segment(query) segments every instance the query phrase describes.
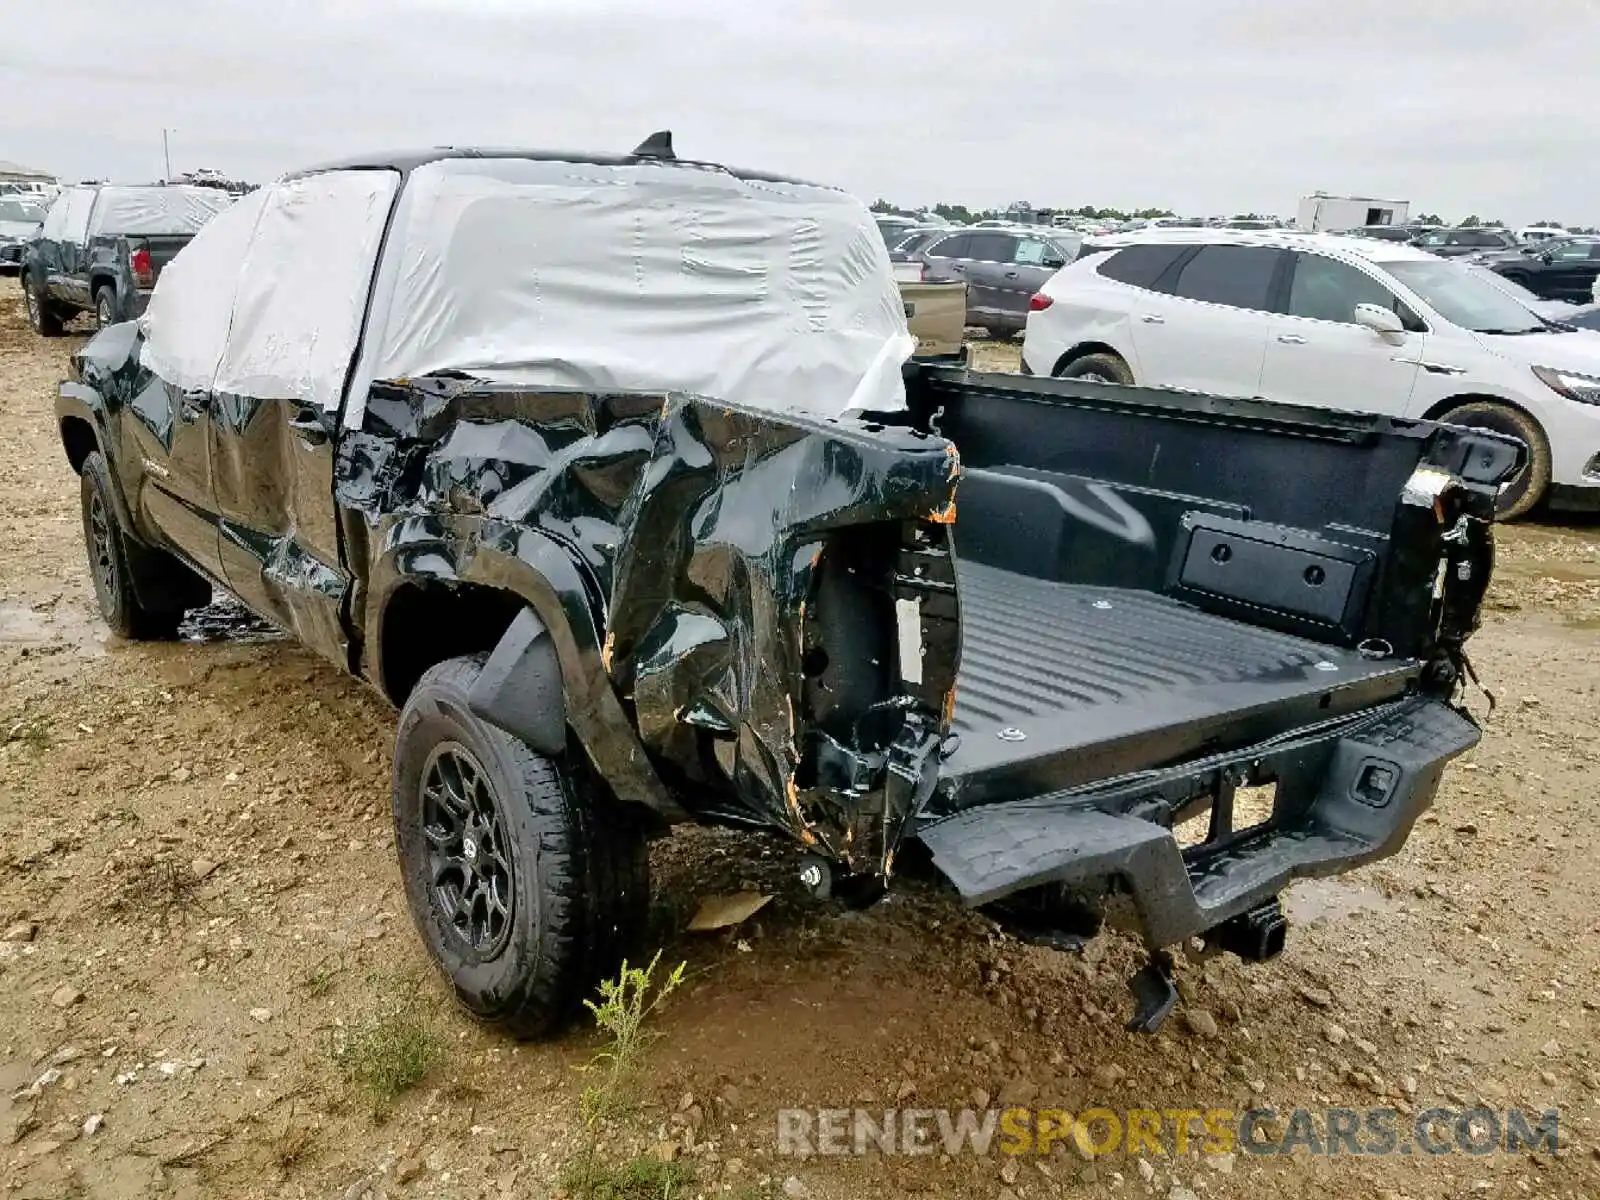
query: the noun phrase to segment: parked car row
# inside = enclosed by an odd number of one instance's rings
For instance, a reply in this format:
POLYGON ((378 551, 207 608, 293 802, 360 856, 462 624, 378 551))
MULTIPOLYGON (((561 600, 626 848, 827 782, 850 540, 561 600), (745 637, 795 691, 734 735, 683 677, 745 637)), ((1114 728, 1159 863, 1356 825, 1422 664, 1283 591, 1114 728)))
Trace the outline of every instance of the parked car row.
POLYGON ((61 333, 64 323, 81 312, 92 312, 101 327, 140 315, 164 267, 210 218, 234 200, 220 189, 180 185, 79 185, 63 188, 20 254, 20 277, 30 322, 40 334, 51 336, 61 333))
POLYGON ((1441 228, 1424 233, 1412 239, 1411 244, 1442 257, 1456 257, 1494 251, 1514 251, 1521 244, 1514 234, 1502 228, 1465 228, 1441 228))
POLYGON ((1545 497, 1574 507, 1600 504, 1600 339, 1540 316, 1482 271, 1411 246, 1325 235, 1208 230, 1129 236, 1093 245, 1047 283, 1031 303, 1023 352, 1024 369, 1032 374, 1189 389, 1274 400, 1337 411, 1365 411, 1442 420, 1508 435, 1528 447, 1528 462, 1500 493, 1501 516, 1519 517, 1545 497))
POLYGON ((1481 263, 1467 260, 1462 265, 1475 275, 1517 299, 1537 315, 1551 321, 1568 324, 1578 324, 1592 310, 1600 306, 1592 302, 1549 299, 1539 295, 1514 279, 1493 270, 1481 263))
POLYGON ((1586 303, 1591 301, 1596 280, 1600 277, 1600 236, 1570 236, 1503 252, 1481 256, 1474 260, 1544 299, 1586 303))
POLYGON ((910 269, 896 274, 923 282, 965 282, 967 286, 967 325, 986 329, 994 337, 1011 337, 1025 327, 1030 299, 1055 272, 1074 260, 1084 239, 1070 230, 1016 232, 1001 228, 973 228, 965 229, 913 230, 890 249, 891 262, 910 269))

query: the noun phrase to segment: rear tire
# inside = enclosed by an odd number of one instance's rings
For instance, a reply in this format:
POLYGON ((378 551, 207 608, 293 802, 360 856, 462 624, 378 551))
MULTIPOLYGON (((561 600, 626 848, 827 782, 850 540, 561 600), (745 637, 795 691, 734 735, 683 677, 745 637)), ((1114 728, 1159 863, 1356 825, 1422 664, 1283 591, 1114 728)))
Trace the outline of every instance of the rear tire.
POLYGON ((1442 422, 1509 435, 1524 443, 1529 452, 1529 462, 1522 472, 1506 484, 1497 499, 1496 517, 1501 521, 1512 521, 1524 516, 1542 501, 1551 479, 1552 463, 1548 441, 1537 421, 1525 412, 1506 404, 1485 400, 1462 404, 1437 418, 1442 422))
POLYGON ((64 331, 64 324, 58 312, 50 306, 47 300, 38 290, 30 276, 24 274, 21 281, 30 326, 41 336, 52 337, 61 336, 64 331))
POLYGON ((107 465, 101 454, 95 451, 84 460, 81 471, 80 494, 85 543, 93 586, 103 619, 115 634, 131 640, 171 640, 186 609, 208 602, 210 586, 171 556, 134 540, 119 524, 107 465))
POLYGON ((1119 355, 1098 353, 1084 356, 1070 362, 1056 372, 1056 377, 1066 379, 1081 379, 1132 386, 1134 382, 1133 372, 1119 355))
POLYGON ((645 928, 649 901, 648 856, 643 826, 616 804, 607 804, 584 766, 554 762, 471 712, 466 699, 486 656, 475 655, 446 660, 425 672, 401 709, 394 760, 392 802, 397 848, 408 904, 427 949, 452 984, 459 1002, 473 1015, 526 1039, 558 1032, 602 978, 612 975, 645 928))
POLYGON ((103 285, 95 291, 95 311, 97 327, 101 329, 117 323, 115 294, 113 288, 108 285, 103 285))

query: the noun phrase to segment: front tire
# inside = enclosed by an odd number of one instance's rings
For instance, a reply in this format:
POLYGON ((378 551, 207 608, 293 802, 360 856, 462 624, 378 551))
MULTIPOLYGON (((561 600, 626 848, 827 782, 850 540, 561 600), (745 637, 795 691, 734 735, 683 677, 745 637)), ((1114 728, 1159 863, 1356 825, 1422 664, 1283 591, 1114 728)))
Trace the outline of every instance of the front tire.
POLYGON ((1548 441, 1538 422, 1528 414, 1509 405, 1489 400, 1465 403, 1439 417, 1441 422, 1504 434, 1523 442, 1529 453, 1529 464, 1503 487, 1497 499, 1496 514, 1498 521, 1513 521, 1525 515, 1542 501, 1551 480, 1552 460, 1548 441))
POLYGON ((1056 377, 1066 379, 1082 379, 1092 381, 1130 385, 1134 383, 1132 371, 1123 359, 1114 354, 1101 353, 1085 355, 1067 364, 1056 372, 1056 377))
POLYGON ((186 609, 209 602, 209 585, 175 559, 130 537, 118 521, 108 468, 100 452, 88 455, 81 468, 80 493, 84 536, 93 586, 102 617, 115 634, 131 640, 171 640, 186 609))
POLYGON ((394 760, 392 799, 397 851, 410 911, 427 948, 470 1014, 526 1039, 559 1031, 601 979, 613 974, 646 925, 649 897, 648 856, 643 826, 601 796, 585 765, 552 761, 472 713, 466 700, 485 658, 477 655, 446 660, 426 671, 401 709, 394 760))

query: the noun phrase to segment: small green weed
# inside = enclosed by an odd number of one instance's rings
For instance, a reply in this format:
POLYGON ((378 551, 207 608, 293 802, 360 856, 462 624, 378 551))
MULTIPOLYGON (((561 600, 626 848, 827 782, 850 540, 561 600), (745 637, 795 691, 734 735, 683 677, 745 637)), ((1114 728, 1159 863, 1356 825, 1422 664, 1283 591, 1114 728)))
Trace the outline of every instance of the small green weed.
POLYGON ((637 968, 623 961, 617 977, 599 983, 599 1001, 584 1001, 599 1028, 610 1037, 609 1044, 596 1054, 589 1067, 604 1072, 601 1081, 583 1092, 581 1103, 587 1121, 613 1115, 628 1106, 623 1093, 639 1069, 644 1051, 658 1035, 645 1027, 649 1017, 661 1007, 682 982, 688 965, 683 961, 658 982, 656 976, 662 955, 659 950, 647 967, 637 968))
POLYGON ((335 957, 330 955, 316 963, 307 974, 299 981, 299 985, 308 998, 320 998, 330 994, 345 971, 342 959, 335 961, 335 957))
POLYGON ((560 1173, 559 1186, 572 1200, 675 1200, 685 1194, 695 1181, 693 1171, 686 1163, 665 1161, 647 1155, 620 1164, 603 1164, 594 1154, 587 1154, 564 1167, 560 1173))

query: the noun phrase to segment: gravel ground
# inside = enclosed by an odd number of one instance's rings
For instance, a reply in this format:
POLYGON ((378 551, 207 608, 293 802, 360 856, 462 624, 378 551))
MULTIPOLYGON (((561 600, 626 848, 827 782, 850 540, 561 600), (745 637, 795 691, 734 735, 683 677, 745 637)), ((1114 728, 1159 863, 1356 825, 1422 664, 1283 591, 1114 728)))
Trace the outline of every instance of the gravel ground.
MULTIPOLYGON (((1184 1009, 1153 1038, 1123 1032, 1132 944, 1109 936, 1077 955, 1025 946, 918 886, 862 914, 809 906, 795 892, 792 851, 775 842, 690 831, 657 846, 657 908, 666 961, 688 960, 689 980, 665 1010, 627 1113, 597 1127, 605 1160, 668 1142, 695 1173, 686 1195, 869 1197, 1585 1197, 1600 1195, 1600 877, 1593 795, 1600 740, 1594 716, 1600 667, 1600 529, 1531 524, 1509 529, 1474 663, 1499 700, 1480 749, 1448 772, 1439 801, 1401 855, 1340 880, 1295 889, 1289 950, 1272 964, 1181 963, 1184 1009), (1559 1107, 1564 1147, 1557 1153, 1260 1157, 1244 1153, 1082 1154, 1063 1144, 1050 1156, 791 1158, 775 1154, 779 1108, 991 1106, 1016 1101, 1061 1108, 1372 1108, 1559 1107), (681 932, 699 896, 755 885, 778 899, 738 930, 705 936, 681 932)), ((597 1041, 581 1028, 552 1044, 516 1045, 464 1019, 422 955, 405 911, 387 821, 391 714, 381 699, 295 646, 221 608, 170 645, 110 640, 96 618, 80 540, 77 483, 55 445, 50 397, 76 339, 34 338, 10 292, 0 306, 0 922, 0 1184, 13 1196, 546 1196, 589 1138, 578 1102, 597 1041), (350 1049, 374 1029, 414 1029, 418 1085, 380 1107, 352 1074, 350 1049)), ((1015 349, 984 346, 986 362, 1005 362, 1015 349)))

